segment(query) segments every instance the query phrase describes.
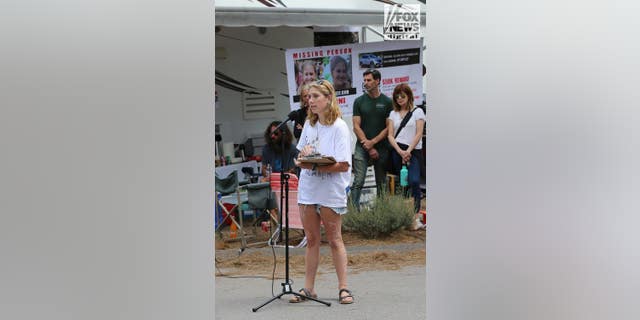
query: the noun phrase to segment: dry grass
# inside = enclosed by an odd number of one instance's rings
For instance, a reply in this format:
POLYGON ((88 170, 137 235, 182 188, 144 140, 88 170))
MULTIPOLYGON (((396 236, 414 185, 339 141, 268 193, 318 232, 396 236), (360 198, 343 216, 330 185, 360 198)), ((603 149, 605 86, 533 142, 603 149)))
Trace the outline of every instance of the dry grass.
MULTIPOLYGON (((425 249, 405 250, 399 251, 391 250, 357 251, 354 247, 380 247, 401 244, 426 243, 426 230, 411 231, 407 230, 398 230, 386 238, 366 239, 354 232, 343 231, 343 240, 349 252, 348 259, 348 268, 350 273, 373 270, 396 270, 406 266, 426 266, 426 254, 425 249)), ((240 245, 239 241, 226 242, 216 241, 217 245, 221 243, 223 248, 217 248, 216 253, 230 253, 226 250, 231 250, 234 254, 221 254, 216 258, 217 276, 223 275, 228 276, 253 276, 264 277, 269 279, 273 278, 274 258, 270 250, 260 250, 248 249, 240 255, 236 255, 240 245)), ((290 255, 290 276, 300 276, 304 274, 304 255, 290 255)), ((322 254, 318 274, 334 273, 334 269, 330 254, 322 254)), ((283 255, 276 253, 275 279, 285 279, 284 260, 283 255)), ((258 228, 254 238, 248 240, 252 242, 262 242, 266 244, 269 234, 258 228)), ((300 231, 291 231, 290 238, 290 243, 297 243, 304 237, 300 231)), ((426 201, 424 198, 421 203, 422 209, 426 209, 426 201)), ((253 235, 254 229, 250 226, 246 231, 253 235)), ((223 234, 228 234, 228 228, 224 228, 223 234)), ((323 243, 323 247, 328 245, 323 243)))
MULTIPOLYGON (((354 273, 371 270, 396 270, 406 266, 426 265, 426 253, 424 249, 398 251, 392 250, 358 251, 352 250, 356 253, 349 254, 348 259, 349 272, 354 273)), ((274 259, 271 252, 265 253, 265 250, 258 250, 247 249, 242 255, 233 254, 231 258, 218 258, 216 275, 235 276, 256 276, 271 279, 273 273, 274 259)), ((384 239, 365 239, 354 233, 344 232, 343 237, 346 248, 360 246, 380 246, 405 243, 425 243, 425 230, 415 231, 401 230, 384 239)), ((304 275, 304 255, 290 255, 290 276, 304 275)), ((330 254, 322 254, 318 274, 334 272, 332 260, 330 254)), ((275 278, 284 279, 284 257, 280 254, 276 254, 276 267, 275 278)), ((236 251, 239 246, 238 242, 227 243, 227 249, 236 251)), ((296 243, 301 237, 293 237, 296 243)), ((328 246, 324 242, 321 246, 328 246)))

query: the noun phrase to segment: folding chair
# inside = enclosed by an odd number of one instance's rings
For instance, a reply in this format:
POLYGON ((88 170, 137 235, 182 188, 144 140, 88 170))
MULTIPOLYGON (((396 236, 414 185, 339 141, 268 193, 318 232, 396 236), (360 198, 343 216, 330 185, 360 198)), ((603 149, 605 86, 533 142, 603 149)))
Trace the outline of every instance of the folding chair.
MULTIPOLYGON (((289 227, 290 231, 296 229, 301 230, 304 235, 304 230, 298 205, 297 200, 298 191, 293 191, 289 191, 288 205, 289 211, 288 210, 289 227)), ((306 246, 307 242, 306 236, 304 236, 302 240, 296 245, 290 245, 289 248, 302 248, 306 246)), ((280 209, 283 229, 286 225, 287 221, 287 217, 284 213, 284 209, 280 209)), ((275 239, 277 239, 281 229, 279 225, 272 237, 271 236, 273 246, 276 242, 275 239)), ((275 191, 276 197, 278 200, 278 204, 279 206, 280 191, 275 191)), ((284 247, 283 245, 278 247, 284 247)))
MULTIPOLYGON (((298 177, 294 174, 290 174, 289 183, 288 208, 289 208, 288 216, 289 222, 289 230, 293 229, 304 230, 302 223, 298 204, 297 200, 298 196, 298 177)), ((271 187, 274 191, 276 203, 278 207, 280 206, 280 200, 281 196, 280 187, 280 173, 273 173, 270 177, 270 181, 271 187)), ((280 235, 280 224, 270 239, 270 244, 279 247, 285 247, 276 245, 276 240, 280 235)), ((286 226, 287 218, 284 212, 284 208, 279 208, 281 218, 282 227, 286 226)), ((288 247, 292 248, 301 248, 306 246, 307 242, 306 235, 297 245, 288 247)))
POLYGON ((254 229, 260 221, 265 220, 273 221, 273 225, 277 225, 277 216, 272 216, 269 210, 277 208, 275 201, 275 196, 274 196, 269 182, 264 182, 260 183, 254 183, 246 185, 247 195, 247 204, 252 210, 260 212, 260 214, 254 216, 255 222, 254 229))
POLYGON ((240 192, 237 171, 233 171, 225 178, 220 178, 216 175, 215 179, 216 201, 216 205, 227 214, 220 222, 216 228, 216 232, 222 227, 227 219, 230 219, 232 224, 234 224, 237 228, 241 243, 241 251, 247 246, 243 224, 243 213, 241 207, 240 192), (223 205, 223 201, 226 200, 232 199, 234 192, 236 197, 235 204, 232 208, 227 208, 223 205), (237 209, 239 222, 233 217, 232 212, 237 209))
POLYGON ((254 219, 254 233, 257 233, 257 227, 260 222, 265 220, 269 221, 272 220, 277 223, 277 217, 271 216, 270 209, 276 209, 274 197, 268 182, 260 182, 258 183, 253 183, 243 186, 247 191, 247 201, 245 202, 254 213, 253 217, 254 219))
MULTIPOLYGON (((277 191, 281 190, 280 189, 281 184, 280 173, 271 173, 270 177, 269 175, 269 180, 272 190, 277 191)), ((290 192, 291 191, 297 191, 298 189, 298 184, 299 180, 297 176, 293 173, 289 173, 289 178, 288 183, 290 192)))
POLYGON ((260 172, 254 173, 254 168, 249 166, 250 167, 244 167, 240 170, 244 173, 245 177, 245 180, 247 180, 251 183, 257 183, 259 179, 262 175, 260 172))

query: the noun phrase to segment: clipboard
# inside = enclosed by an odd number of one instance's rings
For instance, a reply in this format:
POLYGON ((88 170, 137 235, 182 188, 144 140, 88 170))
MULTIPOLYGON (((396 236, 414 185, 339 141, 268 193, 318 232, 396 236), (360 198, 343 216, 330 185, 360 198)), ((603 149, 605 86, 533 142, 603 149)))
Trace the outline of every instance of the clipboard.
POLYGON ((310 157, 304 157, 297 160, 301 162, 302 163, 314 164, 321 165, 328 165, 336 163, 336 159, 330 156, 312 156, 310 157))

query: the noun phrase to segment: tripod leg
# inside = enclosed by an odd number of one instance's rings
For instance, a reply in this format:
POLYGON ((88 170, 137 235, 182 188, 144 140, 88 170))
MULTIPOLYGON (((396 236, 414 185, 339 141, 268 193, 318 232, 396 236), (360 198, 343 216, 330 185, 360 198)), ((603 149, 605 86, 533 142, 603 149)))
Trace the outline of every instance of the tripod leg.
POLYGON ((331 303, 320 300, 319 299, 308 296, 303 295, 297 292, 290 292, 290 294, 292 294, 300 298, 317 302, 323 304, 327 306, 331 306, 331 303))
POLYGON ((318 299, 303 295, 299 293, 290 291, 292 292, 284 292, 274 297, 268 301, 257 307, 251 309, 254 313, 255 312, 261 308, 277 299, 280 299, 283 295, 287 294, 291 294, 307 300, 311 300, 325 305, 329 307, 331 306, 331 302, 326 302, 318 299))
MULTIPOLYGON (((285 282, 282 284, 283 288, 283 292, 265 303, 251 310, 255 312, 267 304, 281 297, 286 294, 291 294, 301 299, 308 299, 325 305, 330 307, 331 303, 322 301, 318 299, 303 295, 297 292, 291 290, 291 283, 289 276, 289 237, 288 196, 289 189, 288 182, 289 175, 281 173, 281 192, 280 221, 285 222, 284 230, 285 234, 285 282), (283 204, 286 204, 283 211, 283 204)), ((283 226, 280 224, 278 235, 282 234, 283 226)), ((284 143, 284 139, 282 139, 283 145, 284 143)), ((285 163, 284 159, 281 163, 285 163)))
POLYGON ((280 293, 280 294, 276 296, 259 306, 251 309, 253 310, 251 311, 255 312, 264 306, 272 302, 277 299, 280 299, 285 293, 280 293))

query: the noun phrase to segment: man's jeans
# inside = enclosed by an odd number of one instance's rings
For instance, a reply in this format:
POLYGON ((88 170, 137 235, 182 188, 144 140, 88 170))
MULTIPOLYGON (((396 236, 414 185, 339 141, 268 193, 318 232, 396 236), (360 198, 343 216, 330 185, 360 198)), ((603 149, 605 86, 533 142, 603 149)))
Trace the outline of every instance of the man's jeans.
POLYGON ((378 197, 384 192, 387 192, 386 185, 386 164, 388 160, 388 149, 376 149, 379 154, 379 159, 377 160, 370 159, 369 154, 361 145, 357 144, 354 153, 353 166, 354 178, 351 190, 351 200, 358 210, 360 209, 360 201, 361 191, 364 184, 367 169, 369 165, 374 165, 374 170, 378 197))

